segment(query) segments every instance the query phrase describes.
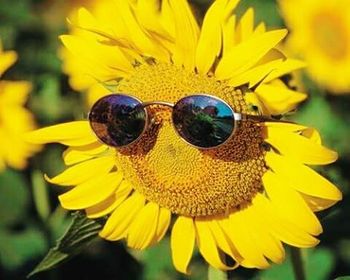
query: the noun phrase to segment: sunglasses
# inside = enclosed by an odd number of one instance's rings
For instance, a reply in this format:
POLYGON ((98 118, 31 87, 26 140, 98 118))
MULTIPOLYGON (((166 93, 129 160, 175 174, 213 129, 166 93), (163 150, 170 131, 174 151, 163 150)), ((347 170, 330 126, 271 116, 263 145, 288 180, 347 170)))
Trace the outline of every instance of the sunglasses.
POLYGON ((189 144, 200 149, 207 149, 219 147, 228 141, 234 134, 240 122, 248 119, 258 121, 263 121, 268 118, 262 116, 248 115, 234 112, 231 106, 219 98, 213 96, 202 94, 198 94, 187 96, 181 99, 174 104, 161 101, 147 102, 143 102, 132 96, 118 93, 105 96, 101 98, 93 105, 88 117, 92 129, 98 138, 107 145, 115 147, 124 147, 137 141, 147 129, 150 122, 147 107, 151 105, 160 105, 172 108, 172 122, 177 134, 189 144))

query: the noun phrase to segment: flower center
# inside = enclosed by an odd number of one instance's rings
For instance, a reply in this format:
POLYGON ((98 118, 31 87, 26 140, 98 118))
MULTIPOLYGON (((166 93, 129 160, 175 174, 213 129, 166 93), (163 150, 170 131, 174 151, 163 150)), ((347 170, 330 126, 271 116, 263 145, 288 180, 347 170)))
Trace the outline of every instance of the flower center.
MULTIPOLYGON (((117 150, 117 161, 125 176, 133 185, 135 189, 141 193, 150 201, 156 202, 161 206, 169 209, 174 213, 193 217, 200 216, 223 214, 250 201, 261 188, 261 178, 265 170, 263 142, 261 128, 250 122, 241 123, 234 136, 225 144, 215 149, 209 150, 200 150, 189 145, 179 137, 175 131, 171 122, 171 109, 166 107, 152 106, 151 111, 152 124, 139 141, 131 146, 117 150)), ((241 91, 228 86, 225 82, 218 82, 214 78, 191 73, 170 64, 155 64, 149 65, 142 65, 136 68, 134 74, 130 77, 121 81, 118 87, 119 92, 132 94, 143 101, 152 101, 157 100, 175 102, 181 98, 196 93, 205 93, 222 98, 237 112, 247 113, 248 109, 241 91)))
POLYGON ((332 59, 341 60, 347 55, 348 42, 346 34, 346 25, 343 18, 335 14, 331 13, 327 11, 322 12, 317 14, 313 18, 311 27, 314 33, 314 38, 315 42, 319 49, 332 59))

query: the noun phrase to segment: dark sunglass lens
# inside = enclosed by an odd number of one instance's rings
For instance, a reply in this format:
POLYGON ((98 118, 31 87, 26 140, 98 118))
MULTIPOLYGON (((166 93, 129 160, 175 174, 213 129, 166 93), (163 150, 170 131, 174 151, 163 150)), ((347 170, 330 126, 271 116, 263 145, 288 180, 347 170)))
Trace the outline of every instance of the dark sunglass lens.
POLYGON ((92 128, 99 139, 108 145, 118 147, 128 145, 140 137, 146 125, 146 113, 140 102, 136 99, 129 96, 115 94, 104 97, 98 100, 93 106, 89 115, 89 120, 92 128))
POLYGON ((209 148, 217 146, 225 142, 233 132, 235 123, 234 120, 234 114, 231 108, 224 102, 212 97, 203 95, 197 95, 193 96, 189 96, 182 99, 176 103, 173 109, 173 122, 179 134, 189 143, 198 147, 209 148))

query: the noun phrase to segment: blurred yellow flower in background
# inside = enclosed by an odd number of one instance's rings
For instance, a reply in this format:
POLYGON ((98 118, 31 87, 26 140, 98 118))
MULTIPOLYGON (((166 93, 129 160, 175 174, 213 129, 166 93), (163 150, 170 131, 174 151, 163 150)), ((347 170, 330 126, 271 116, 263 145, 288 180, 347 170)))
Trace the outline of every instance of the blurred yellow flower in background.
POLYGON ((348 0, 338 0, 334 1, 324 0, 278 0, 287 25, 291 30, 291 35, 288 41, 288 47, 293 53, 298 55, 306 61, 308 67, 306 68, 313 80, 317 82, 321 86, 325 87, 331 92, 337 94, 350 93, 350 6, 348 0))
MULTIPOLYGON (((52 183, 74 187, 59 197, 63 207, 70 210, 84 209, 90 219, 109 215, 100 236, 109 240, 126 239, 128 246, 137 249, 144 249, 160 241, 171 226, 171 216, 176 219, 171 230, 171 246, 174 265, 180 271, 187 274, 195 243, 205 260, 213 267, 224 270, 232 269, 240 265, 250 268, 267 268, 271 262, 281 263, 285 255, 282 242, 298 247, 311 247, 318 244, 317 237, 323 230, 314 212, 330 207, 343 196, 334 185, 311 169, 308 165, 324 165, 335 161, 338 154, 322 146, 318 131, 301 125, 282 122, 243 122, 232 139, 218 148, 204 151, 191 146, 180 139, 172 127, 170 112, 156 106, 151 125, 139 141, 128 147, 116 149, 101 143, 86 120, 56 125, 29 133, 28 140, 34 143, 59 142, 69 147, 62 156, 68 168, 62 173, 48 180, 52 183), (222 257, 222 251, 235 261, 235 265, 229 266, 222 257)), ((206 14, 200 28, 186 0, 143 0, 135 1, 119 0, 114 1, 97 1, 102 5, 95 16, 82 7, 73 21, 71 34, 60 37, 71 54, 65 56, 65 70, 70 76, 71 84, 77 89, 106 88, 98 94, 110 93, 107 89, 135 96, 144 102, 159 100, 173 103, 183 97, 196 93, 205 93, 222 98, 237 112, 251 114, 282 115, 292 110, 306 98, 305 94, 291 89, 283 77, 305 65, 300 61, 288 58, 276 47, 287 34, 285 29, 266 31, 264 23, 254 25, 254 12, 251 8, 238 20, 233 12, 239 0, 215 0, 206 14)), ((94 102, 98 96, 93 94, 89 101, 94 102)))
MULTIPOLYGON (((29 144, 23 140, 23 133, 27 132, 35 128, 34 120, 32 115, 24 106, 27 100, 28 95, 31 89, 31 83, 24 81, 12 81, 0 80, 0 171, 4 169, 6 165, 18 169, 22 169, 26 167, 28 157, 40 149, 38 145, 29 144)), ((17 54, 13 51, 3 51, 2 45, 0 40, 0 77, 17 60, 17 54)))

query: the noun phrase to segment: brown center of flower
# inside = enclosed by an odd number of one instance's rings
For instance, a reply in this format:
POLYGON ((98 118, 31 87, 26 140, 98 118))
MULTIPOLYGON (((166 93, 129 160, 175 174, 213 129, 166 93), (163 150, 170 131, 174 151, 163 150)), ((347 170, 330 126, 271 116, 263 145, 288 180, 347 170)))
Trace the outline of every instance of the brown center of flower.
POLYGON ((315 15, 312 21, 312 25, 311 27, 314 33, 313 36, 316 44, 319 48, 324 53, 331 58, 337 60, 342 60, 347 54, 348 44, 346 23, 344 18, 338 16, 337 13, 333 13, 325 11, 315 15))
MULTIPOLYGON (((215 149, 207 150, 201 150, 191 146, 181 139, 175 131, 171 121, 171 109, 160 106, 151 106, 150 111, 151 125, 138 142, 128 147, 117 150, 117 159, 118 165, 136 190, 143 194, 147 199, 169 209, 174 213, 189 216, 202 216, 223 214, 250 201, 261 188, 261 178, 266 170, 264 159, 263 139, 261 135, 261 128, 250 122, 242 122, 232 138, 225 144, 215 149)), ((117 91, 138 97, 141 101, 166 101, 174 103, 182 97, 198 93, 205 93, 222 98, 237 112, 247 113, 248 109, 241 91, 228 86, 225 82, 219 82, 213 78, 188 72, 173 65, 156 63, 138 66, 132 76, 121 81, 117 91)))

